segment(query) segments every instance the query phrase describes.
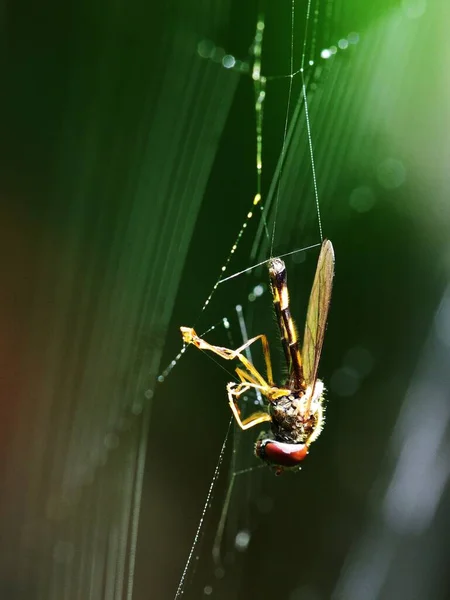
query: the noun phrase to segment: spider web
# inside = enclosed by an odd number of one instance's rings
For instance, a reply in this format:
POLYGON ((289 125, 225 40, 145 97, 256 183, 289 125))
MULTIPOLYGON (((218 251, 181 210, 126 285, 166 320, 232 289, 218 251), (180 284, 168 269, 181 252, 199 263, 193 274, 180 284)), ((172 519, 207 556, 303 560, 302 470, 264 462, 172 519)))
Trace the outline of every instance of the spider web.
MULTIPOLYGON (((254 90, 254 117, 249 116, 248 122, 256 121, 256 182, 253 202, 227 257, 220 270, 220 276, 207 294, 196 323, 204 322, 203 314, 214 315, 213 296, 221 294, 226 285, 227 297, 235 299, 243 298, 242 304, 230 305, 229 319, 220 320, 205 333, 208 340, 216 329, 216 336, 222 336, 217 343, 230 347, 237 347, 251 335, 267 330, 268 317, 272 310, 264 266, 238 281, 228 279, 230 261, 236 256, 247 256, 247 265, 263 261, 270 255, 295 252, 294 247, 319 245, 323 235, 319 202, 319 192, 314 159, 314 137, 311 126, 310 101, 327 78, 329 69, 320 36, 329 36, 332 5, 317 1, 308 3, 299 10, 293 1, 285 6, 286 52, 266 65, 267 49, 275 46, 277 27, 270 31, 270 25, 280 20, 280 15, 275 13, 259 17, 249 59, 242 63, 209 42, 199 43, 199 52, 206 60, 219 55, 224 66, 252 75, 254 90), (273 118, 267 114, 275 116, 279 126, 270 133, 275 150, 265 153, 267 147, 265 124, 273 118), (284 75, 266 77, 267 69, 280 70, 278 62, 285 65, 284 75), (284 198, 289 195, 293 198, 289 208, 284 205, 284 198), (266 171, 275 174, 268 177, 266 171)), ((228 434, 225 438, 199 526, 176 594, 197 597, 199 593, 226 598, 239 590, 243 566, 242 555, 249 545, 255 524, 268 516, 273 508, 273 499, 260 488, 265 475, 253 455, 254 432, 243 433, 230 422, 233 429, 233 444, 229 443, 231 456, 227 457, 225 450, 228 434), (229 478, 217 482, 219 474, 224 471, 222 462, 228 464, 229 478)), ((184 348, 160 374, 159 381, 164 383, 183 356, 184 348)), ((261 402, 260 397, 250 394, 242 400, 250 409, 261 402)), ((249 357, 259 368, 262 360, 251 355, 256 350, 250 350, 249 357)), ((218 365, 229 372, 230 380, 235 379, 229 365, 218 365)), ((306 256, 298 252, 293 261, 303 262, 306 256)), ((280 342, 273 338, 272 348, 276 350, 280 342)), ((309 261, 312 268, 316 259, 315 254, 309 261)), ((219 310, 224 311, 223 299, 219 310)), ((278 380, 282 371, 278 368, 278 380)))
MULTIPOLYGON (((191 351, 162 372, 168 386, 173 384, 172 395, 180 394, 190 407, 173 417, 187 420, 191 436, 182 438, 188 475, 180 482, 181 487, 206 471, 202 494, 196 495, 197 519, 182 519, 190 534, 183 550, 190 559, 178 590, 188 597, 211 596, 219 598, 283 597, 292 600, 332 597, 333 591, 358 600, 367 594, 365 574, 379 591, 386 583, 389 560, 395 550, 394 536, 387 542, 383 535, 393 523, 374 536, 380 515, 373 519, 353 556, 349 553, 347 571, 339 577, 340 561, 335 559, 347 553, 355 523, 363 519, 358 512, 358 480, 372 481, 364 462, 353 456, 351 445, 336 426, 330 434, 332 440, 318 476, 313 465, 325 446, 318 444, 300 476, 275 479, 266 469, 252 470, 249 476, 237 474, 257 464, 252 454, 253 432, 235 435, 227 456, 222 444, 224 424, 229 419, 223 387, 234 376, 227 363, 216 370, 222 377, 217 386, 210 362, 191 351), (211 549, 218 555, 215 539, 232 480, 234 484, 220 543, 220 562, 211 558, 211 549), (378 551, 374 562, 370 541, 375 537, 378 551), (348 488, 344 500, 340 496, 340 481, 348 488), (331 519, 339 510, 346 515, 344 519, 331 519), (347 466, 340 465, 340 456, 346 456, 347 466), (199 529, 198 515, 205 506, 199 529), (348 511, 341 505, 350 500, 348 511)), ((376 138, 380 130, 390 139, 384 119, 394 91, 399 95, 403 51, 411 49, 416 23, 404 21, 421 13, 420 3, 402 2, 402 8, 388 13, 386 6, 373 8, 370 16, 374 24, 362 51, 356 31, 362 15, 352 6, 351 19, 344 2, 314 4, 307 20, 305 6, 295 8, 294 47, 300 47, 298 63, 289 67, 291 55, 296 56, 291 42, 285 61, 291 74, 296 73, 301 63, 306 18, 309 34, 305 57, 309 68, 305 74, 307 108, 304 101, 302 77, 268 79, 264 104, 263 167, 261 187, 265 220, 250 220, 239 240, 239 253, 232 252, 233 270, 237 272, 270 256, 275 222, 274 255, 319 241, 315 193, 318 189, 325 236, 335 238, 330 222, 340 226, 353 241, 352 255, 365 234, 359 222, 375 205, 374 184, 361 185, 359 169, 377 167, 377 181, 384 191, 400 189, 405 175, 401 161, 374 159, 366 135, 380 152, 383 145, 376 138), (349 181, 347 211, 335 207, 333 196, 343 168, 349 181), (279 98, 288 99, 290 82, 293 86, 289 111, 279 98), (401 30, 404 46, 395 43, 395 32, 401 30), (364 116, 353 116, 353 101, 364 116), (390 82, 381 94, 378 81, 390 82), (382 71, 396 74, 384 79, 382 71), (315 52, 310 53, 315 38, 315 52)), ((227 124, 228 132, 237 118, 241 126, 238 137, 225 134, 225 149, 218 159, 230 181, 212 176, 213 183, 224 188, 214 209, 202 211, 188 262, 194 265, 184 279, 183 311, 176 324, 194 324, 211 342, 235 348, 245 337, 235 305, 241 306, 248 336, 268 331, 268 315, 271 309, 264 268, 216 286, 222 275, 215 275, 226 258, 248 208, 233 202, 234 197, 253 199, 257 185, 255 176, 248 184, 248 174, 255 171, 247 152, 241 154, 235 139, 255 139, 253 117, 241 107, 254 107, 253 90, 244 91, 245 75, 237 93, 237 114, 232 113, 227 124), (220 328, 224 314, 232 328, 220 328)), ((363 346, 351 345, 346 327, 337 325, 339 344, 344 344, 342 366, 335 368, 329 384, 335 396, 351 399, 373 367, 372 353, 363 346)), ((290 296, 296 299, 294 317, 304 314, 316 260, 314 253, 298 253, 288 265, 290 296)), ((284 19, 278 6, 276 14, 266 14, 262 55, 262 73, 284 73, 274 58, 282 45, 268 31, 284 19)), ((400 492, 394 485, 385 498, 391 521, 398 512, 400 492)), ((345 420, 357 431, 360 406, 354 406, 339 423, 355 439, 345 420)), ((377 274, 372 244, 357 276, 364 280, 365 269, 377 274)), ((370 432, 371 457, 385 450, 374 442, 383 426, 379 423, 370 432)), ((399 245, 388 236, 390 247, 383 248, 385 268, 393 274, 388 264, 399 245)), ((347 272, 349 298, 366 286, 354 286, 356 274, 347 272)), ((380 291, 372 289, 372 305, 372 314, 378 310, 380 291)), ((416 520, 406 517, 400 521, 412 530, 416 520)), ((447 476, 439 472, 437 476, 439 490, 447 476)), ((270 344, 275 356, 276 335, 271 335, 270 344)), ((262 362, 255 352, 252 358, 259 369, 262 362)), ((439 400, 440 407, 446 424, 449 416, 439 400)), ((281 38, 291 40, 290 25, 281 38)), ((386 222, 377 230, 384 240, 386 222)), ((394 130, 394 110, 387 121, 394 130)), ((367 327, 367 313, 357 325, 367 327)), ((381 351, 396 356, 392 348, 381 351)), ((376 417, 365 404, 364 411, 376 417)), ((249 395, 248 404, 258 401, 249 395)), ((373 394, 374 406, 380 400, 373 394)))
MULTIPOLYGON (((125 3, 46 3, 25 11, 22 3, 6 2, 3 13, 4 89, 2 176, 0 335, 2 534, 0 597, 9 599, 140 599, 173 597, 191 548, 193 561, 184 584, 185 596, 200 597, 373 600, 380 598, 448 599, 449 511, 449 351, 450 347, 448 129, 449 3, 422 0, 326 1, 310 4, 305 74, 316 178, 325 235, 333 240, 337 253, 337 277, 320 373, 330 389, 326 428, 299 476, 277 478, 264 468, 236 479, 221 546, 222 578, 210 556, 231 474, 253 463, 253 432, 239 438, 244 447, 233 457, 230 437, 197 545, 192 544, 230 418, 224 387, 232 375, 192 350, 184 354, 160 386, 155 381, 180 350, 179 324, 196 325, 200 334, 227 316, 230 327, 209 331, 210 341, 236 347, 243 337, 236 305, 240 303, 248 334, 268 332, 278 377, 276 326, 268 316, 272 311, 265 267, 219 285, 201 314, 257 193, 253 61, 250 50, 259 13, 254 2, 179 0, 156 4, 137 0, 125 3)), ((274 254, 319 242, 313 178, 300 75, 270 79, 297 71, 301 64, 308 2, 295 1, 294 52, 291 47, 291 2, 267 3, 260 69, 267 78, 263 117, 261 196, 269 237, 256 209, 228 266, 229 275, 269 257, 275 221, 274 254), (282 186, 277 178, 283 146, 282 186), (290 111, 286 106, 292 81, 290 111)), ((287 260, 293 313, 301 326, 317 257, 314 251, 295 254, 287 260)), ((256 349, 251 358, 262 368, 256 349)))

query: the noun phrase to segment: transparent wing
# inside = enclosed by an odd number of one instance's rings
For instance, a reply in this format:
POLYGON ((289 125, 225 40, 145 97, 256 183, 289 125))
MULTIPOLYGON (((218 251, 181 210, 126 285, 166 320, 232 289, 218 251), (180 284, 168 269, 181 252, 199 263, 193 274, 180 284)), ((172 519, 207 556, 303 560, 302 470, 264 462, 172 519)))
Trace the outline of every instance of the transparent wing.
POLYGON ((308 306, 303 343, 303 372, 306 386, 310 385, 314 387, 316 381, 319 362, 322 349, 327 319, 331 296, 334 272, 334 252, 332 244, 330 240, 325 240, 322 244, 308 306))

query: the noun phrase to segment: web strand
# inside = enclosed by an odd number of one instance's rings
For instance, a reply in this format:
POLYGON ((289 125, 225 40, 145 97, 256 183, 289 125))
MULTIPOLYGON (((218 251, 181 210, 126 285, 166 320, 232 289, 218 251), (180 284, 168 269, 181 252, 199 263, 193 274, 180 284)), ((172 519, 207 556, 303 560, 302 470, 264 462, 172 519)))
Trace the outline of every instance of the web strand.
MULTIPOLYGON (((267 264, 271 260, 270 258, 241 271, 235 273, 225 278, 220 280, 219 283, 220 284, 224 283, 245 273, 250 271, 260 266, 267 264)), ((318 243, 303 248, 294 250, 277 256, 281 258, 306 251, 315 248, 321 245, 318 243)))
POLYGON ((177 590, 174 597, 174 600, 178 599, 183 595, 187 574, 188 574, 195 551, 203 535, 203 528, 206 516, 211 506, 211 502, 220 471, 223 461, 233 419, 231 416, 229 423, 228 428, 223 441, 219 456, 211 482, 203 508, 201 516, 194 538, 177 590))
POLYGON ((321 216, 317 181, 311 129, 306 83, 305 82, 305 70, 306 52, 309 26, 311 11, 311 0, 308 0, 306 12, 306 16, 304 37, 300 71, 302 83, 302 94, 304 106, 306 127, 312 174, 314 195, 318 222, 319 233, 321 242, 323 242, 323 236, 321 216))
POLYGON ((270 257, 273 258, 273 250, 274 244, 279 202, 281 182, 286 150, 286 141, 288 129, 293 80, 294 64, 294 35, 295 13, 295 0, 292 0, 291 5, 291 42, 290 63, 290 73, 289 88, 286 112, 282 146, 280 164, 280 168, 278 176, 278 183, 275 204, 275 210, 270 249, 270 257))
POLYGON ((305 82, 304 79, 304 74, 302 71, 302 92, 304 101, 305 115, 305 119, 307 131, 308 145, 310 155, 313 183, 314 195, 317 215, 319 232, 321 242, 323 242, 323 234, 319 199, 319 195, 316 174, 314 155, 313 145, 308 106, 308 102, 305 82))

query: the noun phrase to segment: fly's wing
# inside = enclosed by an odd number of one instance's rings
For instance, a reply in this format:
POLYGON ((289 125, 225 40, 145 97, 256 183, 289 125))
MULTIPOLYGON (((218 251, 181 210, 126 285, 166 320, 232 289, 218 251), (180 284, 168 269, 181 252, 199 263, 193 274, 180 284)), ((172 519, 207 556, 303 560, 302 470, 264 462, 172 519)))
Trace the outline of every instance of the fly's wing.
POLYGON ((306 386, 310 385, 314 388, 317 376, 318 367, 323 344, 331 296, 334 272, 334 252, 332 244, 330 240, 325 240, 322 244, 308 306, 303 343, 303 372, 306 386))

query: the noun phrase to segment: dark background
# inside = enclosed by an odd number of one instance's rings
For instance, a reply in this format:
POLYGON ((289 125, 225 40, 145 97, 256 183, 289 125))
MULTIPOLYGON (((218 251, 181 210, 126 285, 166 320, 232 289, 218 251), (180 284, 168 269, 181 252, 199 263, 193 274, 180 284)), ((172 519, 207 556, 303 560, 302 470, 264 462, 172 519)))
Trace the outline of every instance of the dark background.
MULTIPOLYGON (((258 432, 230 435, 224 461, 184 587, 184 597, 322 599, 448 599, 449 349, 450 345, 448 161, 448 8, 425 2, 380 2, 373 8, 350 2, 313 2, 305 39, 305 4, 295 3, 294 47, 291 43, 291 3, 177 2, 162 3, 4 3, 2 13, 2 63, 0 356, 2 523, 0 596, 8 599, 173 598, 188 557, 229 422, 225 386, 231 376, 191 348, 159 384, 157 379, 181 349, 179 325, 194 325, 201 333, 226 316, 232 325, 228 333, 220 327, 206 335, 212 343, 237 346, 242 342, 234 306, 242 305, 249 334, 268 333, 276 372, 281 373, 281 359, 264 268, 219 286, 207 310, 199 313, 235 240, 256 191, 254 90, 249 74, 223 68, 218 59, 200 57, 197 47, 205 40, 250 64, 257 15, 266 8, 262 69, 268 76, 289 74, 291 51, 298 70, 306 38, 308 104, 324 234, 332 240, 336 251, 336 278, 320 373, 327 387, 327 425, 300 473, 278 477, 264 468, 236 478, 222 545, 223 571, 212 565, 211 550, 226 491, 233 448, 234 470, 256 465, 251 448, 258 432), (235 536, 245 530, 251 537, 246 553, 235 550, 235 536), (267 285, 262 296, 253 301, 248 296, 257 284, 267 285), (336 45, 336 54, 325 60, 320 51, 336 45), (338 41, 357 40, 340 50, 338 41)), ((286 151, 276 213, 275 254, 318 243, 319 237, 300 75, 293 80, 286 151)), ((264 113, 262 190, 267 222, 273 227, 276 199, 272 185, 282 146, 290 79, 268 80, 264 113)), ((318 253, 316 249, 286 259, 293 311, 301 332, 318 253)), ((255 213, 228 270, 230 274, 268 257, 269 250, 255 213)))

